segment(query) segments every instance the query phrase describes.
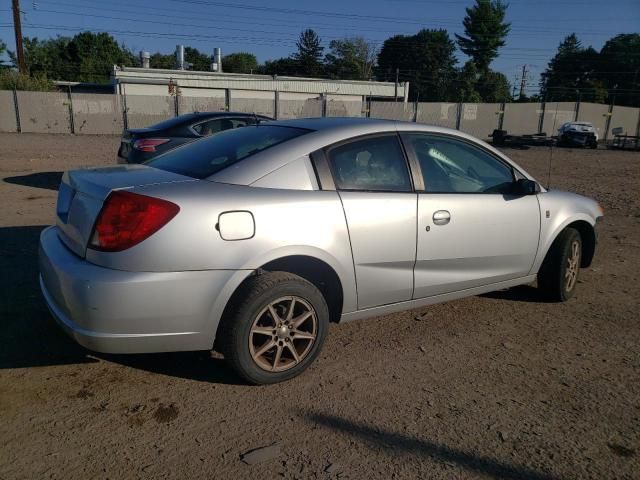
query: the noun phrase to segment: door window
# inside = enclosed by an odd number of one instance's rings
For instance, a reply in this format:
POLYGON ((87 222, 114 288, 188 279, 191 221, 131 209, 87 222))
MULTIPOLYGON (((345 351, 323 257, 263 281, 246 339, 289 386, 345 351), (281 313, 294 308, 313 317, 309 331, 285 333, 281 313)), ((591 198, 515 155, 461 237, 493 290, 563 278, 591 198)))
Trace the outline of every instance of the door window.
POLYGON ((340 190, 387 191, 398 191, 403 192, 412 190, 409 174, 403 151, 397 135, 387 135, 385 136, 363 138, 330 149, 328 153, 329 164, 333 173, 335 185, 340 190))
POLYGON ((413 150, 421 169, 426 191, 434 193, 510 193, 514 180, 512 168, 481 149, 463 141, 441 136, 409 133, 402 136, 408 148, 413 150))

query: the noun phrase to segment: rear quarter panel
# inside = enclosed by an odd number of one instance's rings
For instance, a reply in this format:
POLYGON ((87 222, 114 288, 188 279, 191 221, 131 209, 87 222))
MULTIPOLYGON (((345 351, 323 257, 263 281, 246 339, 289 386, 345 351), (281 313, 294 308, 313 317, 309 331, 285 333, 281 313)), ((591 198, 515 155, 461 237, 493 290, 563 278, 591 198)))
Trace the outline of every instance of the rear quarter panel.
POLYGON ((135 192, 169 200, 179 205, 181 210, 171 222, 143 242, 123 252, 112 253, 87 250, 87 260, 102 266, 121 270, 142 271, 237 270, 229 288, 236 286, 254 270, 273 260, 291 255, 308 255, 324 261, 335 270, 341 281, 344 292, 343 311, 353 311, 356 307, 355 280, 349 238, 344 214, 337 192, 312 190, 299 191, 231 185, 202 181, 181 183, 136 187, 135 192), (216 227, 221 212, 248 211, 252 213, 255 223, 255 235, 249 240, 224 241, 216 227))

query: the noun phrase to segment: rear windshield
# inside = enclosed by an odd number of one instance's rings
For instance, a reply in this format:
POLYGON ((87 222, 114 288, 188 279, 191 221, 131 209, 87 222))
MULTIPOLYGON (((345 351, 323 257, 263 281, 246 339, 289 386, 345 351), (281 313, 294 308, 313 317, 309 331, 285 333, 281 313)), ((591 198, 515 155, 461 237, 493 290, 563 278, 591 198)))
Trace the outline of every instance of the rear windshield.
POLYGON ((271 147, 309 132, 305 129, 270 125, 260 125, 224 131, 215 135, 191 143, 150 160, 146 164, 152 167, 195 178, 202 179, 214 174, 235 163, 271 147))

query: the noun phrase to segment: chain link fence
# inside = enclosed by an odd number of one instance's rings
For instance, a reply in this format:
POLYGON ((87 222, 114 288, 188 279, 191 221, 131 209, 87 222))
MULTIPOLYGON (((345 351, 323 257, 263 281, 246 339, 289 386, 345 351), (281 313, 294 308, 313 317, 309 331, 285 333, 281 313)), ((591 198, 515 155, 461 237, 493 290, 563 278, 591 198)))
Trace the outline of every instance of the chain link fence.
POLYGON ((374 101, 352 96, 324 95, 316 96, 304 94, 222 89, 208 92, 209 96, 204 97, 188 89, 181 95, 122 95, 50 92, 0 91, 0 132, 13 132, 93 134, 120 134, 124 128, 142 128, 177 115, 194 112, 217 111, 235 111, 258 114, 280 119, 320 117, 368 117, 421 123, 457 129, 486 140, 494 129, 505 130, 512 134, 527 134, 544 133, 554 135, 562 124, 569 121, 587 121, 593 124, 601 140, 611 139, 613 129, 618 129, 624 134, 632 136, 640 135, 640 108, 574 102, 520 103, 457 103, 431 102, 409 103, 389 101, 374 101))

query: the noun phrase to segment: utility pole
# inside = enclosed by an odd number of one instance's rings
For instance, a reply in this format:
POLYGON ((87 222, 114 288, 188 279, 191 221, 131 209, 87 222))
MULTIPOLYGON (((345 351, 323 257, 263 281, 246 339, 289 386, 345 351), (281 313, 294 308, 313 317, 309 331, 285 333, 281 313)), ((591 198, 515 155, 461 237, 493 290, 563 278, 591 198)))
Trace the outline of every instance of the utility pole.
POLYGON ((397 102, 398 94, 399 73, 399 68, 396 68, 395 77, 395 89, 394 102, 397 102))
POLYGON ((522 69, 522 76, 521 80, 519 97, 522 98, 524 95, 526 85, 527 75, 528 72, 525 64, 522 69))
POLYGON ((515 101, 516 90, 517 86, 517 75, 514 75, 513 83, 512 96, 512 101, 515 101))
POLYGON ((23 39, 21 29, 21 20, 20 13, 19 0, 12 0, 13 17, 14 25, 15 36, 16 52, 18 64, 18 69, 21 74, 26 74, 27 72, 23 48, 23 39))

